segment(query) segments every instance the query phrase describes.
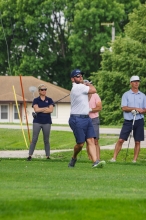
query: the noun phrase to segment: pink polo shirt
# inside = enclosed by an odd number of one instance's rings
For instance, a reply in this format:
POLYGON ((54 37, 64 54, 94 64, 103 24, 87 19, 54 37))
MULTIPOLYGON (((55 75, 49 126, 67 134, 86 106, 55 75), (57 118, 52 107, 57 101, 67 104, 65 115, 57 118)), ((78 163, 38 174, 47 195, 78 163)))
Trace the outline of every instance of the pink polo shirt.
MULTIPOLYGON (((89 102, 89 108, 95 108, 98 102, 101 102, 101 100, 98 94, 96 93, 92 94, 92 95, 89 102)), ((89 116, 90 118, 94 118, 99 117, 99 113, 97 112, 94 113, 90 112, 89 111, 89 116)))

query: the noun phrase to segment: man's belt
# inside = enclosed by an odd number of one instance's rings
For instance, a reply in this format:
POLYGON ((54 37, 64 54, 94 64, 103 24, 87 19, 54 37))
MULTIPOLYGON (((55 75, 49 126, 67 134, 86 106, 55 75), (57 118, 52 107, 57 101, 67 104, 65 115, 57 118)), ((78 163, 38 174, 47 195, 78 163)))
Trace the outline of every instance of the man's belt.
MULTIPOLYGON (((134 119, 130 120, 126 120, 125 118, 125 122, 126 121, 132 122, 133 120, 134 119)), ((136 121, 143 119, 142 117, 141 119, 137 119, 136 121)))
POLYGON ((86 115, 74 114, 69 115, 72 116, 83 118, 88 118, 89 116, 90 115, 86 115))

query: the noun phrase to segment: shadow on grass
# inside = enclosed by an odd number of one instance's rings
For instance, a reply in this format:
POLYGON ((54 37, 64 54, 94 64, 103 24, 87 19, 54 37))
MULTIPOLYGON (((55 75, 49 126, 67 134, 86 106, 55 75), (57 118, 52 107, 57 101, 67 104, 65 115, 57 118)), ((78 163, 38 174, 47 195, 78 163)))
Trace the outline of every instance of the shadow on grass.
POLYGON ((75 198, 65 199, 52 199, 44 200, 43 198, 38 200, 36 199, 32 199, 22 200, 20 197, 20 200, 16 202, 14 197, 14 201, 9 201, 1 202, 0 200, 0 205, 1 209, 0 214, 1 219, 14 219, 16 220, 21 219, 25 220, 26 219, 44 219, 42 220, 50 219, 61 220, 67 219, 72 220, 76 219, 78 220, 101 219, 115 220, 132 219, 137 219, 141 220, 145 219, 146 211, 145 207, 146 199, 137 199, 133 200, 119 199, 100 199, 96 198, 92 199, 79 199, 75 198))

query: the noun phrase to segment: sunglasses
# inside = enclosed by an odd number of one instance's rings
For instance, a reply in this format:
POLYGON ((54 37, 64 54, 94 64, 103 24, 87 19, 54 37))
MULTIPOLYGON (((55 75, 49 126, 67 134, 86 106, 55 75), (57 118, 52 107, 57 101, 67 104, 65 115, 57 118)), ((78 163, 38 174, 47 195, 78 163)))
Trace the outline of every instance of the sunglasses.
POLYGON ((47 91, 47 89, 39 89, 42 91, 47 91))
POLYGON ((75 76, 77 78, 79 78, 83 76, 80 74, 75 76))

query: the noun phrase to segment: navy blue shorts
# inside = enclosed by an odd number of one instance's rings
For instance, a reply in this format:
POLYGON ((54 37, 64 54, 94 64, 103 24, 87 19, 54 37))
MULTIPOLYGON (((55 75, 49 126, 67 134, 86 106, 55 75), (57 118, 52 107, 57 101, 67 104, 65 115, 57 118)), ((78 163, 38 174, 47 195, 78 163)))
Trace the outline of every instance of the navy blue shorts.
POLYGON ((88 138, 92 138, 96 137, 92 123, 91 119, 90 117, 86 118, 76 117, 78 116, 73 116, 71 115, 69 119, 69 124, 71 128, 73 131, 76 141, 76 143, 84 143, 88 138))
MULTIPOLYGON (((139 119, 141 120, 135 120, 133 128, 133 136, 135 141, 144 141, 144 119, 139 119)), ((132 130, 132 126, 133 120, 129 121, 128 120, 124 120, 123 126, 120 133, 119 139, 123 139, 123 140, 127 141, 128 137, 129 137, 130 133, 132 130)))

